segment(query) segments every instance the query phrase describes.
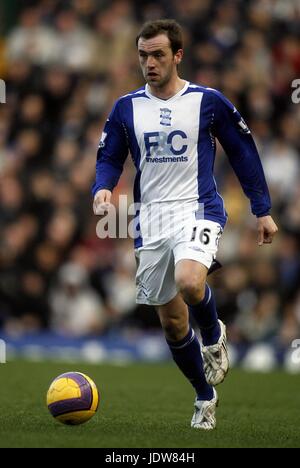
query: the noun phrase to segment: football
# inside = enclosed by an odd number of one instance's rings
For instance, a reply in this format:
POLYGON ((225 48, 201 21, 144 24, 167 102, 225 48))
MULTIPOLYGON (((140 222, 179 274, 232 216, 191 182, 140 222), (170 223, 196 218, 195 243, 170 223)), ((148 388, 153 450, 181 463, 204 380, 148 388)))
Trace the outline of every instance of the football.
POLYGON ((98 408, 99 400, 99 395, 97 387, 91 378, 84 374, 79 372, 69 372, 58 376, 51 384, 47 393, 47 405, 50 412, 54 418, 64 424, 71 425, 78 425, 84 423, 94 416, 98 408))

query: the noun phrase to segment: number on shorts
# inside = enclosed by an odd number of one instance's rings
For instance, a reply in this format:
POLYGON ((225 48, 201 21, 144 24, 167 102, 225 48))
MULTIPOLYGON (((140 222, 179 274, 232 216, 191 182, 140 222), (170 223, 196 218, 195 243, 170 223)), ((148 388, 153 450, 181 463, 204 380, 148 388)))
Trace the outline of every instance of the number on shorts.
MULTIPOLYGON (((210 237, 209 234, 211 233, 211 229, 207 228, 203 228, 205 229, 202 229, 199 236, 201 244, 208 245, 210 241, 210 237)), ((193 230, 192 234, 191 241, 194 241, 196 236, 197 227, 194 227, 193 230)))

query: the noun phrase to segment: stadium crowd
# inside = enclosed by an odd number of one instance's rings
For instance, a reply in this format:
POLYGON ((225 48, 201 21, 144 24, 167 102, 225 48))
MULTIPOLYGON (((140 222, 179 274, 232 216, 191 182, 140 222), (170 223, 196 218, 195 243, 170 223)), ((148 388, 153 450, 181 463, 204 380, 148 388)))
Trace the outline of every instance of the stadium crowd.
MULTIPOLYGON (((193 82, 221 90, 237 107, 251 128, 261 156, 273 201, 273 216, 281 231, 272 246, 257 247, 254 216, 221 147, 217 149, 215 175, 230 217, 220 245, 219 258, 224 267, 209 278, 215 289, 220 316, 229 324, 229 333, 232 343, 249 343, 267 339, 288 347, 292 339, 300 337, 300 104, 292 101, 292 81, 300 77, 300 8, 298 0, 163 0, 159 1, 103 0, 41 0, 20 2, 14 23, 1 38, 0 59, 1 78, 6 81, 6 103, 0 105, 0 328, 13 335, 48 329, 71 336, 101 334, 113 327, 157 328, 159 324, 153 309, 135 304, 135 262, 132 239, 99 239, 96 234, 97 218, 93 215, 90 189, 94 176, 96 152, 104 122, 115 98, 143 85, 136 54, 135 36, 145 20, 169 17, 176 18, 185 28, 185 56, 180 75, 193 82)), ((127 194, 130 202, 134 175, 133 164, 128 157, 125 171, 114 194, 116 204, 119 194, 127 194)))

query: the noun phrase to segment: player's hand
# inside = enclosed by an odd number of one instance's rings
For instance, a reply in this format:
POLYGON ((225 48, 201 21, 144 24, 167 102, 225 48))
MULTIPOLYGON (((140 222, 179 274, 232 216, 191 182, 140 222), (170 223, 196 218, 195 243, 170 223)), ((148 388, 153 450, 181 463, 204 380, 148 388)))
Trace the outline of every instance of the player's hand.
POLYGON ((258 245, 261 246, 264 244, 271 244, 275 235, 278 231, 278 229, 276 225, 271 216, 267 215, 269 216, 265 216, 257 218, 258 240, 258 245))
POLYGON ((104 215, 109 209, 112 193, 110 190, 103 189, 98 191, 95 195, 93 205, 93 210, 95 215, 104 215))

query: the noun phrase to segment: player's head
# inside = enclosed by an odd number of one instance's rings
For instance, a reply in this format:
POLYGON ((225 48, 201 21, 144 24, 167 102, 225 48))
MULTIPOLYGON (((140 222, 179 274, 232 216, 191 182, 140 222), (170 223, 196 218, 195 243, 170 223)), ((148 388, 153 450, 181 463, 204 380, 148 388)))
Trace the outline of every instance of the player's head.
POLYGON ((166 19, 147 22, 142 28, 136 39, 136 43, 138 50, 140 63, 145 80, 153 87, 161 87, 168 83, 173 76, 177 74, 177 67, 181 61, 183 56, 183 35, 181 27, 175 20, 166 19))

